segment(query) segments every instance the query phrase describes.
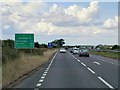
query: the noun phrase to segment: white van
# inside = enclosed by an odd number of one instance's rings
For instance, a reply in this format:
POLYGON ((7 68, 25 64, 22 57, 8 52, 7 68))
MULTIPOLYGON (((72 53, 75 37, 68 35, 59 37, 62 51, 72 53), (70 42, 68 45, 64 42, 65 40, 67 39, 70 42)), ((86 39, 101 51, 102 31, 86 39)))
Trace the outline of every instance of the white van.
POLYGON ((79 54, 79 48, 73 48, 73 54, 79 54))

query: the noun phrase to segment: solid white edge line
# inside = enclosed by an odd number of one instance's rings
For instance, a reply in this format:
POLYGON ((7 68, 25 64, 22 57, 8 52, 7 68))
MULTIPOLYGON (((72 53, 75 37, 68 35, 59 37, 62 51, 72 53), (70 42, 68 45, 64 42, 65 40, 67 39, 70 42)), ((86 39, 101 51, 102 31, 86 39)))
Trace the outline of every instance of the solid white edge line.
POLYGON ((109 88, 114 89, 114 87, 112 86, 103 79, 100 77, 98 77, 101 81, 109 87, 109 88))
POLYGON ((88 70, 94 74, 96 73, 91 69, 88 67, 87 68, 88 70))

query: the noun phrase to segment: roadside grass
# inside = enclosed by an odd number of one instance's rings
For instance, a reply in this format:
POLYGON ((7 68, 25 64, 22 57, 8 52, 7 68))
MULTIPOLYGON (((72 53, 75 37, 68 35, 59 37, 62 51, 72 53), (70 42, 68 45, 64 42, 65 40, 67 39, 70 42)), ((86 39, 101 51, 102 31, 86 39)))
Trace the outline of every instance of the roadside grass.
POLYGON ((92 54, 94 54, 106 57, 114 59, 120 60, 120 53, 118 52, 104 52, 100 51, 100 52, 92 50, 89 52, 92 54))
POLYGON ((2 85, 5 86, 7 85, 19 77, 25 74, 26 73, 27 73, 32 70, 45 63, 49 60, 51 56, 55 53, 57 49, 48 49, 42 54, 44 55, 33 55, 24 53, 20 54, 20 58, 18 58, 15 60, 8 60, 7 63, 3 64, 2 69, 3 70, 2 77, 3 75, 2 80, 2 85))

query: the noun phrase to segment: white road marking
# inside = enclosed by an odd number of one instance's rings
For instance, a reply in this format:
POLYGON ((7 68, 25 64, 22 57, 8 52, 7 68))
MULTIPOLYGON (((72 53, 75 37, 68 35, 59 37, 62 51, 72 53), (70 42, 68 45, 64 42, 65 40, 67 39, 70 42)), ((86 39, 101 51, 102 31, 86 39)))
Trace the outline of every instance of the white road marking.
POLYGON ((43 76, 46 76, 46 74, 43 74, 43 76))
POLYGON ((45 69, 48 70, 50 68, 45 69))
POLYGON ((87 68, 88 70, 94 74, 96 73, 91 69, 88 67, 87 68))
POLYGON ((47 74, 47 72, 43 72, 46 74, 47 74))
POLYGON ((44 80, 39 80, 40 83, 44 82, 42 81, 44 80))
POLYGON ((120 66, 120 65, 115 64, 112 62, 104 60, 100 58, 96 58, 92 57, 92 58, 100 60, 104 62, 112 64, 118 66, 120 66))
POLYGON ((85 64, 81 62, 82 65, 86 67, 86 65, 85 64))
POLYGON ((47 72, 49 70, 44 70, 47 72))
POLYGON ((35 86, 40 87, 41 85, 41 83, 39 83, 35 86))
POLYGON ((43 82, 46 75, 49 69, 52 64, 52 63, 56 56, 58 52, 58 50, 52 59, 49 65, 46 69, 41 78, 39 81, 39 83, 37 83, 36 87, 38 87, 34 89, 37 90, 39 90, 38 86, 39 88, 42 84, 42 82, 43 82))
POLYGON ((93 62, 94 64, 101 65, 99 62, 93 62))
POLYGON ((79 62, 80 62, 80 60, 76 60, 79 62))
MULTIPOLYGON (((103 83, 109 87, 109 88, 114 89, 114 87, 112 86, 103 79, 102 78, 98 76, 98 79, 102 81, 103 83)), ((95 72, 84 64, 85 63, 81 62, 82 65, 86 67, 87 67, 87 68, 91 73, 95 74, 95 72)), ((69 53, 69 54, 75 58, 76 60, 76 57, 69 53)), ((103 60, 102 60, 102 61, 107 62, 103 60)), ((101 59, 97 58, 98 59, 100 60, 101 59)), ((109 63, 111 63, 110 61, 109 63)), ((77 58, 77 60, 78 60, 78 59, 77 58)), ((98 62, 97 63, 98 65, 98 62)), ((99 64, 100 66, 100 63, 99 64)), ((114 63, 114 65, 115 65, 115 64, 114 63)))
POLYGON ((44 79, 46 77, 42 76, 41 79, 44 79))
POLYGON ((109 87, 109 88, 114 89, 114 87, 112 86, 103 79, 100 77, 98 77, 101 81, 109 87))

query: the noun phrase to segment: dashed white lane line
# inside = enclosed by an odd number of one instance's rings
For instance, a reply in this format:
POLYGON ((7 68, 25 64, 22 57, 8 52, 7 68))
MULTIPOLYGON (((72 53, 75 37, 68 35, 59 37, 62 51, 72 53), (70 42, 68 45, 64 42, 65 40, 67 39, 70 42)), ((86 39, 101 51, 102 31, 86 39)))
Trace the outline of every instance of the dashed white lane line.
MULTIPOLYGON (((99 81, 100 80, 111 89, 113 89, 115 88, 108 83, 102 78, 98 76, 99 81)), ((87 68, 91 73, 95 74, 95 72, 84 64, 85 63, 81 62, 82 65, 86 67, 87 67, 87 68)), ((69 53, 72 57, 73 56, 77 61, 80 59, 76 59, 76 57, 69 53)), ((98 64, 98 63, 97 62, 97 64, 98 64)))
POLYGON ((86 67, 86 65, 85 64, 81 62, 82 65, 86 67))
POLYGON ((56 53, 52 59, 50 63, 43 74, 41 78, 37 84, 35 90, 36 90, 41 86, 43 81, 44 81, 45 77, 46 76, 48 71, 52 64, 52 63, 56 56, 58 52, 56 52, 56 53))
POLYGON ((88 67, 87 68, 88 70, 94 74, 96 73, 91 69, 88 67))
POLYGON ((79 62, 80 62, 80 60, 76 60, 79 62))
POLYGON ((109 88, 114 89, 114 87, 112 86, 103 79, 104 78, 98 77, 101 81, 109 87, 109 88))

